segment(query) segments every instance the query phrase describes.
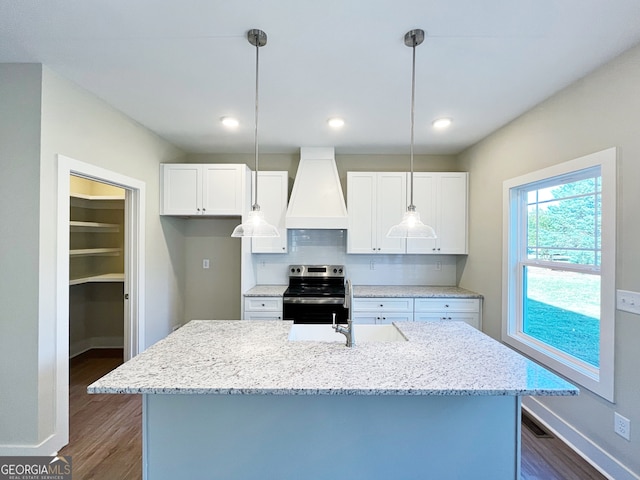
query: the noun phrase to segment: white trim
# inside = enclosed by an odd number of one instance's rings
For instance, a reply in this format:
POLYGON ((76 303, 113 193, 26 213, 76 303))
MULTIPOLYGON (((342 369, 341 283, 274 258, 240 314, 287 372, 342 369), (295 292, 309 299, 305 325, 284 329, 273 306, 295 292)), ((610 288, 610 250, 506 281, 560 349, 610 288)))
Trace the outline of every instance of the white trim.
POLYGON ((52 456, 56 454, 60 445, 59 440, 60 432, 55 432, 38 444, 20 445, 4 445, 0 446, 0 456, 52 456))
POLYGON ((80 340, 70 344, 69 353, 69 359, 73 358, 93 349, 102 349, 123 348, 124 338, 120 336, 114 336, 110 337, 92 337, 80 340))
POLYGON ((617 149, 614 147, 507 180, 503 184, 503 285, 502 338, 504 342, 609 401, 614 402, 614 344, 615 314, 615 290, 617 177, 616 173, 617 149), (581 170, 600 165, 602 182, 602 202, 603 208, 601 223, 601 322, 608 327, 600 329, 600 367, 592 372, 579 368, 579 362, 565 361, 559 356, 547 353, 523 336, 519 334, 515 325, 509 320, 517 318, 521 307, 521 297, 522 287, 518 270, 521 245, 517 238, 526 238, 522 232, 517 235, 512 235, 513 225, 523 228, 524 223, 521 217, 523 208, 512 208, 519 199, 518 188, 535 182, 565 175, 573 171, 581 170))
POLYGON ((134 355, 144 350, 145 310, 144 294, 145 290, 144 278, 145 254, 144 238, 146 183, 139 180, 61 155, 57 155, 58 167, 57 190, 57 212, 56 233, 57 247, 56 280, 56 335, 55 396, 55 425, 53 437, 55 445, 67 445, 69 437, 69 404, 68 400, 69 382, 69 260, 70 178, 71 174, 108 183, 126 189, 125 210, 125 241, 128 252, 125 257, 125 291, 130 294, 131 301, 125 315, 130 321, 125 320, 125 343, 125 357, 134 355))
POLYGON ((637 475, 613 456, 554 413, 537 399, 532 397, 524 397, 522 403, 522 408, 547 428, 557 437, 569 446, 584 459, 607 478, 613 480, 640 480, 640 476, 637 475))

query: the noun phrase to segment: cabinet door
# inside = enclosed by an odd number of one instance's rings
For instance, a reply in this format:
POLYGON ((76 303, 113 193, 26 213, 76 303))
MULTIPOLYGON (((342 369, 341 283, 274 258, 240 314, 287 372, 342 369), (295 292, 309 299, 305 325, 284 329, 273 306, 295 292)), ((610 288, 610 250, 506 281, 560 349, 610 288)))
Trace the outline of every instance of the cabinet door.
POLYGON ((162 215, 194 215, 201 214, 201 203, 202 195, 201 186, 202 170, 200 165, 180 164, 161 164, 162 180, 162 186, 161 190, 162 200, 162 215))
MULTIPOLYGON (((281 237, 271 238, 252 238, 252 253, 287 253, 287 231, 285 225, 285 218, 287 207, 288 183, 288 172, 272 171, 266 172, 259 172, 258 193, 258 202, 267 222, 277 227, 281 237)), ((255 172, 252 175, 255 180, 255 172)))
POLYGON ((244 175, 246 168, 244 165, 226 164, 207 164, 203 166, 203 191, 202 195, 203 201, 202 207, 204 215, 242 215, 244 206, 244 175))
POLYGON ((375 253, 376 247, 374 242, 375 234, 374 230, 376 217, 375 212, 375 204, 376 174, 365 172, 348 172, 347 177, 348 224, 347 241, 347 253, 375 253))
POLYGON ((440 179, 438 192, 439 198, 438 218, 437 222, 438 228, 438 253, 455 254, 468 254, 467 230, 468 214, 467 209, 468 173, 442 173, 440 179))
MULTIPOLYGON (((434 228, 438 237, 441 235, 436 223, 436 197, 437 181, 436 174, 422 172, 418 172, 414 174, 414 204, 420 216, 422 222, 434 228)), ((426 253, 437 253, 437 239, 407 239, 407 253, 413 254, 426 253)), ((407 177, 410 178, 410 173, 407 177)))
POLYGON ((387 238, 387 233, 392 226, 398 224, 401 220, 407 208, 406 195, 406 173, 400 172, 395 172, 391 173, 378 173, 376 196, 377 219, 376 234, 376 248, 378 253, 405 253, 406 249, 406 240, 401 238, 387 238))

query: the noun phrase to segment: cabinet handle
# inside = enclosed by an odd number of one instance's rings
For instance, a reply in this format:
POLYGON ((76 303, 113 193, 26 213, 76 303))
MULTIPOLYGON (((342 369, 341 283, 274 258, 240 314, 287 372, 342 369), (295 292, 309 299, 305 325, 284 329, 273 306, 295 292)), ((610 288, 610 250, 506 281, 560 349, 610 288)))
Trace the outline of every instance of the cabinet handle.
POLYGON ((436 248, 434 247, 433 246, 432 251, 436 251, 436 248))
POLYGON ((384 307, 384 305, 382 304, 380 304, 380 307, 384 307))
POLYGON ((206 211, 206 208, 201 209, 204 211, 206 211))
POLYGON ((200 208, 197 208, 198 213, 200 210, 200 208))
POLYGON ((449 308, 449 305, 447 304, 445 304, 445 308, 449 308))
POLYGON ((379 247, 376 249, 379 251, 382 249, 379 247))
POLYGON ((438 248, 437 247, 437 251, 440 251, 442 249, 438 248))
POLYGON ((265 307, 265 304, 263 303, 260 305, 263 307, 265 307))

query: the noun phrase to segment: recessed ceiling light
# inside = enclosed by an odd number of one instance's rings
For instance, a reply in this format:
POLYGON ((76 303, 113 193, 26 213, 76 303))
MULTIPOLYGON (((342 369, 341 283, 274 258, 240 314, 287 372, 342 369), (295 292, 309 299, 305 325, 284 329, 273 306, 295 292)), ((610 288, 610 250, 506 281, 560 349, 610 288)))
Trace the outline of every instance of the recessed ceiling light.
POLYGON ((452 121, 450 118, 440 118, 435 120, 432 124, 435 129, 439 129, 440 130, 448 128, 451 125, 452 121))
POLYGON ((225 116, 220 119, 222 124, 226 127, 231 128, 235 128, 239 126, 239 122, 236 118, 225 116))
POLYGON ((328 125, 333 128, 339 128, 343 127, 345 123, 344 119, 343 119, 339 117, 332 117, 327 120, 328 125))

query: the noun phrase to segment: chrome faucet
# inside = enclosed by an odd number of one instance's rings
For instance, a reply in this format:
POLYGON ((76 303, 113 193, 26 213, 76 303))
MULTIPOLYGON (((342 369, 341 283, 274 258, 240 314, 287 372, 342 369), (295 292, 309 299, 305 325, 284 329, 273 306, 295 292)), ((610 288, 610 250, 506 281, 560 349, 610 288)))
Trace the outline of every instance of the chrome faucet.
POLYGON ((345 290, 344 308, 348 310, 347 327, 336 323, 336 316, 333 312, 333 319, 332 328, 338 333, 345 335, 346 339, 346 347, 353 347, 355 344, 353 322, 351 312, 352 294, 351 281, 346 279, 345 290))

